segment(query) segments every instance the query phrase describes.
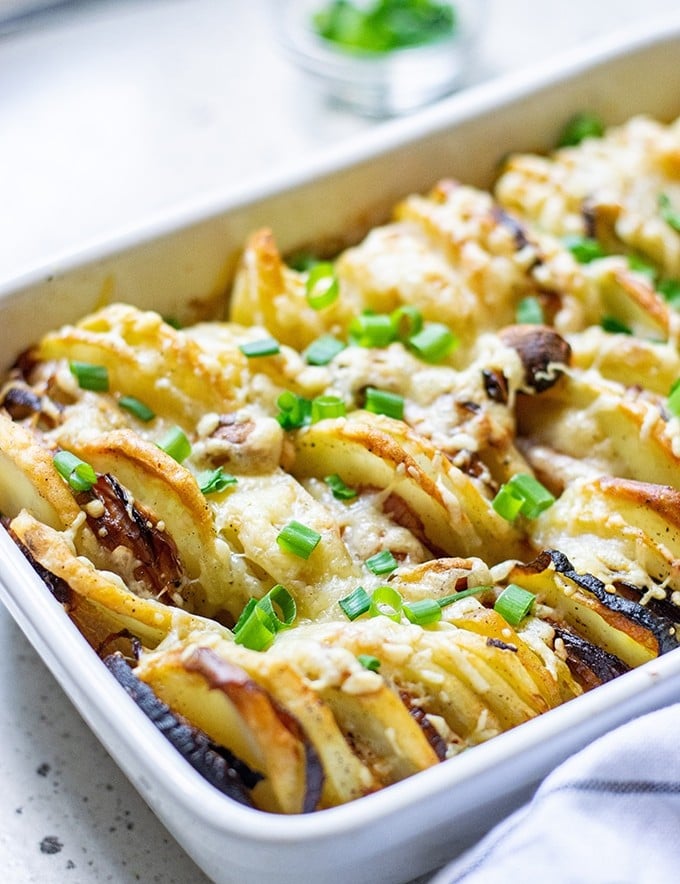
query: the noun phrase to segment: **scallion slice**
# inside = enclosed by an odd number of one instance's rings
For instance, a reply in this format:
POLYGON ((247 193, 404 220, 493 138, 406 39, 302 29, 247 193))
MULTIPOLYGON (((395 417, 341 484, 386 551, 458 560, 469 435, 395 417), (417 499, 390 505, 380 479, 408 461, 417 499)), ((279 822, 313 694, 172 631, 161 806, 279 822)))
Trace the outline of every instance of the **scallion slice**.
POLYGON ((620 320, 612 316, 604 316, 600 323, 601 328, 609 333, 633 335, 633 332, 631 328, 620 320))
POLYGON ((517 585, 511 583, 501 592, 494 605, 494 610, 498 613, 512 626, 517 626, 530 611, 535 602, 536 596, 532 593, 517 585))
POLYGON ((402 341, 406 341, 413 336, 419 333, 423 327, 423 317, 420 309, 412 305, 403 305, 394 310, 390 315, 395 337, 402 341))
POLYGON ((559 136, 557 143, 557 147, 562 147, 575 146, 581 143, 585 138, 599 138, 604 134, 605 128, 601 118, 597 115, 591 112, 580 112, 569 119, 559 136))
POLYGON ((287 430, 299 428, 311 422, 311 401, 290 391, 285 391, 278 396, 277 405, 280 410, 277 419, 280 425, 287 430))
POLYGON ((630 269, 645 276, 653 282, 656 280, 658 273, 657 269, 655 265, 642 256, 635 254, 630 254, 627 259, 630 269))
POLYGON ((439 362, 446 358, 457 345, 458 340, 446 325, 432 322, 428 324, 419 332, 409 338, 407 345, 418 357, 427 362, 434 363, 439 362))
POLYGON ((95 471, 91 465, 82 460, 71 452, 63 450, 55 454, 53 458, 54 465, 58 472, 67 482, 72 489, 76 491, 85 491, 90 490, 97 480, 97 476, 95 471))
POLYGON ((680 279, 665 279, 658 283, 657 289, 673 309, 680 309, 680 279))
POLYGON ((673 208, 671 201, 668 195, 663 193, 658 196, 658 203, 662 219, 674 230, 680 233, 680 211, 673 208))
POLYGON ((396 622, 401 620, 403 601, 399 592, 391 586, 379 586, 372 592, 371 599, 370 612, 372 616, 376 616, 383 615, 396 622))
POLYGON ((118 406, 143 422, 150 422, 155 416, 155 412, 144 403, 132 396, 121 396, 118 400, 118 406))
POLYGON ((308 304, 315 310, 320 310, 332 304, 338 297, 340 290, 340 285, 333 266, 330 262, 318 262, 309 269, 306 282, 306 296, 308 304))
POLYGON ((466 589, 447 596, 442 597, 436 600, 439 606, 442 608, 446 607, 462 599, 488 591, 492 587, 488 585, 482 585, 466 589))
POLYGON ((239 350, 248 358, 256 358, 270 356, 280 353, 280 343, 275 339, 270 337, 247 342, 239 346, 239 350))
POLYGON ((276 539, 278 544, 283 550, 306 560, 312 553, 321 540, 321 535, 313 529, 295 520, 291 520, 279 533, 276 539))
POLYGON ((353 621, 369 611, 371 606, 371 598, 362 586, 358 586, 350 595, 338 601, 338 603, 349 620, 353 621))
POLYGON ((359 654, 357 657, 357 661, 367 670, 376 672, 380 669, 381 662, 378 658, 372 655, 364 654, 359 654))
POLYGON ((357 495, 357 491, 351 487, 347 486, 338 474, 332 474, 325 477, 324 481, 331 490, 334 497, 340 500, 349 500, 355 498, 357 495))
POLYGON ((369 348, 382 348, 393 342, 395 338, 395 330, 390 315, 365 312, 353 318, 348 329, 350 341, 359 346, 369 348))
POLYGON ((326 365, 332 361, 335 356, 345 349, 346 344, 329 334, 320 337, 314 341, 307 347, 303 353, 306 362, 311 365, 321 366, 326 365))
POLYGON ((514 520, 520 513, 530 519, 535 518, 555 502, 555 498, 536 478, 529 474, 518 473, 514 475, 508 482, 502 485, 492 503, 493 508, 504 518, 510 521, 514 520))
POLYGON ((204 495, 220 492, 229 487, 236 485, 238 480, 235 476, 224 473, 222 465, 212 470, 207 470, 202 472, 197 475, 197 480, 201 491, 204 495))
POLYGON ((343 417, 346 413, 346 407, 344 401, 339 397, 331 395, 321 395, 313 399, 311 403, 311 422, 314 423, 321 420, 332 418, 343 417))
POLYGON ((235 644, 240 644, 252 650, 265 650, 272 642, 277 632, 289 627, 293 624, 297 613, 295 601, 288 591, 282 585, 276 584, 260 601, 252 598, 244 608, 233 630, 235 644))
POLYGON ((93 364, 76 360, 69 363, 70 370, 76 379, 80 388, 91 391, 104 392, 108 391, 109 387, 109 379, 107 366, 103 365, 93 364))
POLYGON ((370 412, 378 414, 382 414, 398 420, 403 419, 404 409, 404 397, 399 394, 384 390, 372 387, 368 387, 365 392, 365 409, 370 412))
POLYGON ((600 244, 596 239, 588 237, 570 236, 564 239, 565 245, 577 261, 584 264, 588 263, 606 256, 605 252, 600 244))
POLYGON ((523 298, 518 302, 516 310, 516 321, 520 324, 542 324, 544 321, 544 316, 543 309, 538 299, 533 296, 528 296, 523 298))
POLYGON ((671 386, 667 400, 667 408, 675 417, 680 417, 680 377, 671 386))
POLYGON ((157 444, 163 451, 179 463, 182 463, 191 453, 191 445, 187 437, 179 427, 175 426, 168 431, 157 444))
POLYGON ((390 550, 383 550, 366 559, 365 564, 368 569, 375 575, 383 575, 391 573, 398 567, 398 563, 394 557, 390 550))
POLYGON ((417 625, 423 626, 438 622, 442 617, 442 608, 436 600, 428 598, 424 598, 410 602, 403 602, 403 611, 409 621, 417 625))

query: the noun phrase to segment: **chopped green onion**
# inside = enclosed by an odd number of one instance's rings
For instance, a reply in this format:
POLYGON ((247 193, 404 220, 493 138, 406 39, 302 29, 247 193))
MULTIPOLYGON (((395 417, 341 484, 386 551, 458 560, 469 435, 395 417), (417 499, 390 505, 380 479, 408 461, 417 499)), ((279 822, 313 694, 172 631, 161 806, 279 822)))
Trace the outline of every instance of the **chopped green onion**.
POLYGON ((442 608, 446 607, 462 599, 487 591, 492 588, 488 585, 481 585, 479 586, 460 591, 450 595, 442 597, 436 600, 439 606, 442 608))
POLYGON ((670 412, 676 417, 680 417, 680 377, 671 386, 667 400, 667 406, 670 412))
POLYGON ((554 496, 531 474, 517 473, 508 482, 502 485, 492 503, 493 508, 504 518, 511 522, 519 513, 530 519, 535 518, 555 502, 554 496))
POLYGON ((320 366, 327 364, 347 346, 344 343, 331 335, 329 334, 320 337, 311 343, 302 354, 308 364, 320 366))
POLYGON ((680 280, 676 279, 666 279, 657 284, 657 289, 672 308, 680 309, 680 280))
POLYGON ((628 264, 630 269, 647 277, 653 282, 657 276, 657 269, 655 265, 642 256, 634 254, 630 254, 628 257, 628 264))
POLYGON ((181 330, 182 326, 181 321, 177 317, 171 316, 163 317, 163 321, 172 328, 176 330, 181 330))
POLYGON ((274 355, 280 353, 280 343, 275 339, 270 337, 245 343, 239 346, 239 350, 248 358, 256 358, 274 355))
POLYGON ((158 447, 180 464, 191 454, 191 445, 187 437, 181 429, 176 426, 169 430, 158 443, 158 447))
POLYGON ((533 296, 528 296, 521 299, 517 305, 516 312, 516 321, 520 324, 542 324, 544 321, 544 316, 543 309, 539 300, 533 296))
POLYGON ((557 147, 562 147, 575 146, 581 143, 585 138, 599 138, 604 134, 605 128, 601 118, 597 115, 591 112, 581 112, 576 114, 568 121, 560 134, 557 143, 557 147))
POLYGON ((321 540, 321 535, 313 529, 295 520, 291 520, 279 533, 276 539, 278 544, 283 550, 306 560, 311 554, 321 540))
POLYGON ((314 423, 321 420, 346 416, 346 407, 344 401, 339 397, 331 395, 321 395, 313 399, 311 403, 311 422, 314 423))
POLYGON ((285 391, 278 396, 277 405, 280 410, 277 419, 282 428, 287 430, 299 428, 310 423, 311 419, 311 401, 290 391, 285 391))
POLYGON ((229 487, 236 485, 238 480, 235 476, 223 472, 222 465, 213 470, 207 470, 198 474, 197 479, 201 492, 205 495, 222 491, 229 487))
POLYGON ((258 600, 251 598, 243 610, 233 630, 234 642, 253 650, 265 650, 272 642, 277 632, 291 626, 295 619, 297 613, 295 601, 288 591, 281 585, 277 584, 263 597, 258 600))
POLYGON ((155 412, 144 403, 132 396, 121 396, 118 401, 118 406, 122 409, 127 411, 140 420, 144 422, 150 422, 155 416, 155 412))
POLYGON ((615 317, 611 316, 604 316, 600 323, 602 329, 610 333, 632 335, 633 333, 630 327, 615 317))
POLYGON ((395 330, 390 315, 365 312, 356 317, 351 321, 348 331, 351 342, 359 346, 369 348, 382 348, 393 342, 395 338, 395 330))
POLYGON ((508 484, 502 484, 492 502, 493 509, 503 518, 509 521, 513 521, 519 514, 522 508, 524 502, 523 498, 514 492, 508 484))
POLYGON ((658 203, 663 220, 674 230, 680 233, 680 211, 673 208, 670 199, 667 194, 663 193, 658 196, 658 203))
POLYGON ((400 420, 403 419, 404 407, 404 398, 399 394, 388 391, 382 390, 372 387, 368 387, 365 392, 366 397, 364 406, 367 411, 378 414, 383 414, 392 418, 400 420))
POLYGON ((442 609, 439 603, 433 599, 426 598, 403 604, 403 611, 409 621, 417 625, 423 626, 438 622, 442 617, 442 609))
POLYGON ((607 256, 600 243, 596 239, 588 237, 569 236, 564 239, 564 244, 579 263, 585 264, 607 256))
POLYGON ((286 262, 290 268, 299 272, 305 272, 311 269, 314 265, 318 263, 320 259, 312 252, 301 250, 287 257, 286 262))
POLYGON ((101 392, 109 391, 109 383, 108 370, 106 366, 79 361, 70 361, 69 366, 70 370, 76 379, 80 388, 87 390, 101 392))
POLYGON ((353 621, 364 614, 368 612, 371 606, 371 598, 362 586, 358 586, 350 595, 340 600, 339 605, 349 620, 353 621))
POLYGON ((494 610, 498 613, 512 626, 517 626, 530 611, 535 601, 536 597, 534 594, 515 584, 510 583, 501 593, 494 604, 494 610))
POLYGON ((391 573, 398 567, 398 563, 389 549, 382 551, 368 558, 365 562, 366 567, 375 575, 382 575, 391 573))
POLYGON ((383 615, 396 622, 401 620, 403 601, 399 592, 391 586, 379 586, 372 592, 370 610, 371 616, 376 616, 383 615))
POLYGON ((421 311, 417 307, 410 305, 403 305, 396 309, 390 314, 390 318, 393 328, 395 337, 400 340, 405 341, 420 332, 423 326, 423 319, 421 311))
POLYGON ((331 490, 334 497, 340 500, 347 500, 352 499, 357 496, 356 490, 346 485, 339 475, 335 474, 332 474, 325 477, 324 481, 331 490))
POLYGON ((315 310, 321 310, 333 303, 338 297, 340 290, 339 282, 333 266, 330 262, 318 262, 309 269, 306 284, 306 296, 308 304, 315 310))
POLYGON ((408 347, 425 361, 435 363, 445 359, 458 343, 457 339, 446 325, 439 323, 429 323, 419 332, 408 339, 408 347))
POLYGON ((95 471, 92 466, 85 462, 69 451, 63 450, 55 454, 53 458, 54 465, 58 472, 67 482, 72 489, 76 491, 85 491, 90 490, 97 480, 97 476, 95 471))
POLYGON ((381 662, 378 658, 372 655, 364 654, 359 654, 357 657, 357 661, 367 670, 376 672, 380 669, 381 662))

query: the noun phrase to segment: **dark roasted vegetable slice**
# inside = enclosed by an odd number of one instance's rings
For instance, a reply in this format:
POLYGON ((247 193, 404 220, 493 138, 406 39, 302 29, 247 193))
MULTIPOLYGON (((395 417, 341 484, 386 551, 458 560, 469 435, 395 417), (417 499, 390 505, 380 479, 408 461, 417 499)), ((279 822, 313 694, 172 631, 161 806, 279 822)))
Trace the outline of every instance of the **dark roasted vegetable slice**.
POLYGON ((577 681, 587 690, 612 679, 628 671, 630 667, 616 656, 589 642, 585 639, 566 629, 556 626, 555 631, 556 637, 562 640, 567 654, 567 665, 577 681))
POLYGON ((262 777, 222 748, 218 749, 205 734, 174 713, 169 707, 158 698, 150 687, 138 679, 131 668, 120 653, 115 653, 104 658, 104 663, 129 696, 192 767, 221 792, 242 804, 252 806, 249 792, 262 777))

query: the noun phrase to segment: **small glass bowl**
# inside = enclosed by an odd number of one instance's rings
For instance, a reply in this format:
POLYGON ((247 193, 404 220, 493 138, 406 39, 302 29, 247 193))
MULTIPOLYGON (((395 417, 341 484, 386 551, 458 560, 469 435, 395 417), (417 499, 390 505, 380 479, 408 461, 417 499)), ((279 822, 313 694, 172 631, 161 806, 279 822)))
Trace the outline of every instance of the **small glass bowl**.
POLYGON ((281 43, 290 58, 330 97, 341 105, 365 116, 386 117, 405 114, 453 92, 461 83, 467 71, 479 32, 484 21, 486 6, 485 0, 452 0, 457 19, 456 29, 452 35, 434 43, 377 54, 353 52, 343 49, 324 39, 312 29, 313 14, 324 6, 324 0, 288 0, 276 3, 277 19, 275 23, 281 43))

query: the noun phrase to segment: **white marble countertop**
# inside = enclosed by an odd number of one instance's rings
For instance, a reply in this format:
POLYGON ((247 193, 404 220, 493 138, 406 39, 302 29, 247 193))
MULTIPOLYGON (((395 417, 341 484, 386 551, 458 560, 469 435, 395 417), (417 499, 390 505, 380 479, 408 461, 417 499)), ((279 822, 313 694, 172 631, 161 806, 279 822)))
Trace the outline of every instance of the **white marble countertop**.
MULTIPOLYGON (((379 124, 327 106, 279 52, 268 24, 267 0, 102 0, 71 3, 19 25, 0 25, 0 284, 18 278, 33 268, 159 216, 183 204, 252 181, 291 161, 379 124)), ((207 880, 164 829, 98 743, 4 609, 0 607, 0 708, 5 710, 0 719, 0 878, 10 884, 91 884, 140 882, 163 884, 199 884, 207 880)), ((492 78, 545 59, 604 33, 677 11, 677 0, 504 0, 490 0, 488 20, 469 83, 492 78)), ((19 2, 0 2, 0 15, 17 9, 19 2)))

